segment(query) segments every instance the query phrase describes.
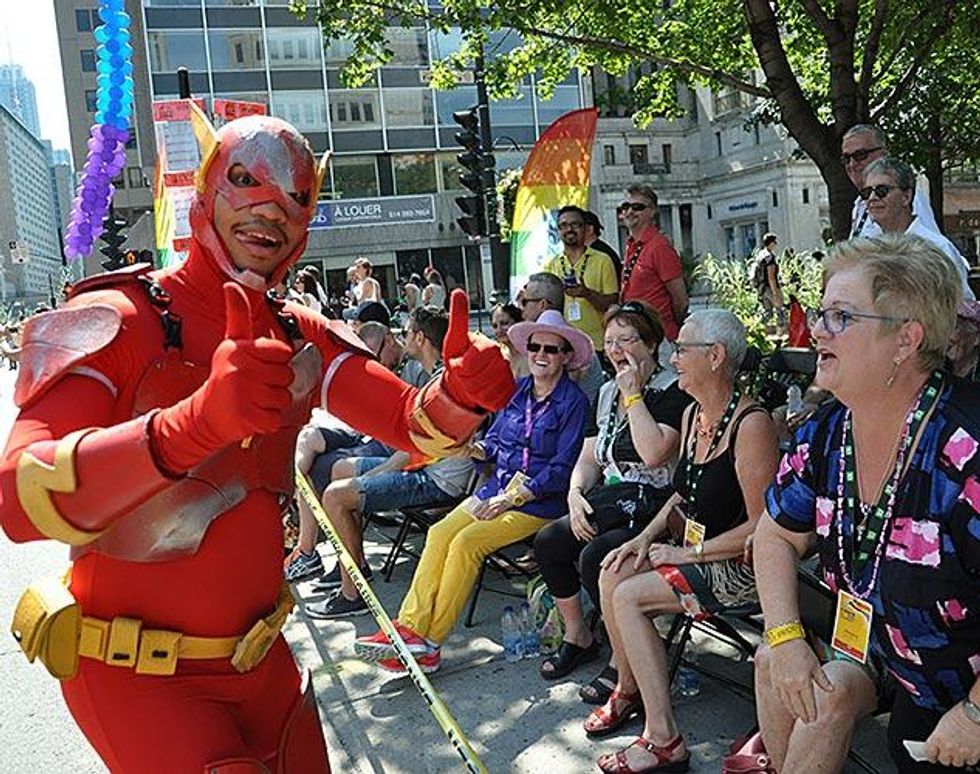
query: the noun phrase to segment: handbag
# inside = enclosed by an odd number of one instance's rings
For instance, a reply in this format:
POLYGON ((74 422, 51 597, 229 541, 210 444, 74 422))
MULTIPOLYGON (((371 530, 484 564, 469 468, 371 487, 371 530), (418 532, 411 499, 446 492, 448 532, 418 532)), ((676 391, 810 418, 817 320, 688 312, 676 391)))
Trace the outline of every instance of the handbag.
POLYGON ((770 757, 765 748, 760 731, 755 730, 733 742, 729 749, 729 753, 722 759, 722 774, 775 774, 775 770, 772 766, 770 757))

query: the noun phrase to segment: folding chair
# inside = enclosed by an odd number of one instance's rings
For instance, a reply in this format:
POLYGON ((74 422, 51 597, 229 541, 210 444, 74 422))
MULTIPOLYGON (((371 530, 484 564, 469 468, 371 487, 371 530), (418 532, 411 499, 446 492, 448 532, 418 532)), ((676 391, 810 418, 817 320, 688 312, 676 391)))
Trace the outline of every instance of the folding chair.
MULTIPOLYGON (((485 577, 488 567, 506 576, 519 575, 529 580, 537 574, 537 570, 531 571, 524 568, 517 564, 515 560, 505 554, 504 551, 514 546, 521 546, 529 548, 533 545, 533 536, 511 544, 491 553, 484 559, 469 603, 467 615, 463 624, 468 628, 475 626, 473 620, 479 596, 484 587, 485 577)), ((491 588, 487 587, 488 591, 517 598, 524 598, 524 594, 508 589, 491 588)))

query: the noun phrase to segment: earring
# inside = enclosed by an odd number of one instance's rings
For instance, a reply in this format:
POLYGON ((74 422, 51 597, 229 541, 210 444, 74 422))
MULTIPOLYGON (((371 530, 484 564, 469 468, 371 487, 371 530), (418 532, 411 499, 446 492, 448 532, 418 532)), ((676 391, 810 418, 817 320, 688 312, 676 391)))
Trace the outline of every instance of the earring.
POLYGON ((893 360, 893 367, 890 374, 885 383, 886 387, 890 388, 893 384, 897 375, 898 369, 903 360, 897 356, 893 360))

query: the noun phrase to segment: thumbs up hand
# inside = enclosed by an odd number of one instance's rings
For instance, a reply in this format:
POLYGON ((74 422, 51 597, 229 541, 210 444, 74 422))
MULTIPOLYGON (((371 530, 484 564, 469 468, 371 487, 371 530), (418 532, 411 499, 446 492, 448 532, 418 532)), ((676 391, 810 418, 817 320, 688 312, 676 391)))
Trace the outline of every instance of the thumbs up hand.
POLYGON ((450 397, 464 408, 497 411, 505 406, 514 392, 514 382, 510 368, 497 345, 482 335, 469 333, 469 313, 468 302, 465 291, 458 289, 453 291, 451 298, 449 327, 443 343, 443 361, 445 365, 445 386, 450 397))
POLYGON ((161 464, 171 472, 184 472, 218 450, 253 435, 272 433, 280 427, 283 413, 291 404, 289 386, 294 376, 290 361, 293 355, 292 348, 284 342, 265 337, 255 338, 252 330, 249 300, 240 286, 230 282, 224 285, 226 317, 225 338, 213 352, 209 377, 193 394, 172 406, 162 409, 153 420, 152 431, 156 438, 155 448, 161 464))

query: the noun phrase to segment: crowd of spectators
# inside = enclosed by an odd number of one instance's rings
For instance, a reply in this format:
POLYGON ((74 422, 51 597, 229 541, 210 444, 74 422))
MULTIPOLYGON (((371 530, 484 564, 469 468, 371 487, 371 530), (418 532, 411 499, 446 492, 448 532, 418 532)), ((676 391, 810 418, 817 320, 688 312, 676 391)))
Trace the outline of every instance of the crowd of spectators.
MULTIPOLYGON (((412 506, 442 506, 446 514, 430 528, 414 575, 395 626, 424 671, 433 672, 487 554, 527 540, 563 624, 563 641, 538 667, 543 680, 558 680, 603 657, 601 672, 580 687, 581 699, 595 707, 582 724, 587 735, 599 738, 642 716, 643 730, 632 745, 598 759, 602 771, 686 771, 691 756, 673 713, 667 652, 655 617, 680 614, 701 621, 736 611, 757 616, 763 636, 754 671, 762 750, 772 771, 837 770, 845 759, 855 722, 874 711, 890 711, 889 751, 900 771, 944 771, 980 761, 980 612, 980 401, 975 386, 980 370, 980 307, 969 292, 963 262, 915 215, 918 198, 909 169, 874 146, 875 133, 862 129, 844 139, 847 171, 862 167, 855 225, 861 235, 837 246, 826 259, 823 306, 808 313, 818 372, 792 417, 756 402, 745 374, 746 330, 732 312, 710 308, 689 313, 680 259, 656 225, 656 193, 633 186, 618 212, 630 234, 623 263, 600 239, 598 218, 574 206, 558 212, 562 250, 530 277, 515 302, 493 308, 491 331, 511 365, 517 387, 510 402, 458 456, 422 464, 358 434, 312 424, 301 434, 296 463, 310 478, 336 531, 368 580, 360 517, 412 506), (799 605, 797 574, 804 563, 820 582, 825 611, 817 615, 799 605), (904 741, 919 741, 926 764, 912 759, 904 741), (595 608, 602 626, 585 615, 583 601, 595 608)), ((438 372, 447 323, 445 283, 432 269, 404 284, 404 318, 397 336, 390 320, 350 318, 369 350, 410 384, 421 385, 438 372)), ((340 618, 367 610, 340 564, 325 573, 312 514, 299 507, 299 542, 284 566, 290 581, 319 576, 311 588, 328 596, 305 607, 312 618, 340 618)), ((384 632, 356 640, 355 654, 395 674, 405 670, 384 632)), ((766 235, 763 279, 772 317, 781 309, 775 235, 766 235)), ((374 302, 369 263, 354 265, 358 305, 374 302)), ((319 295, 304 279, 303 295, 319 295)))

